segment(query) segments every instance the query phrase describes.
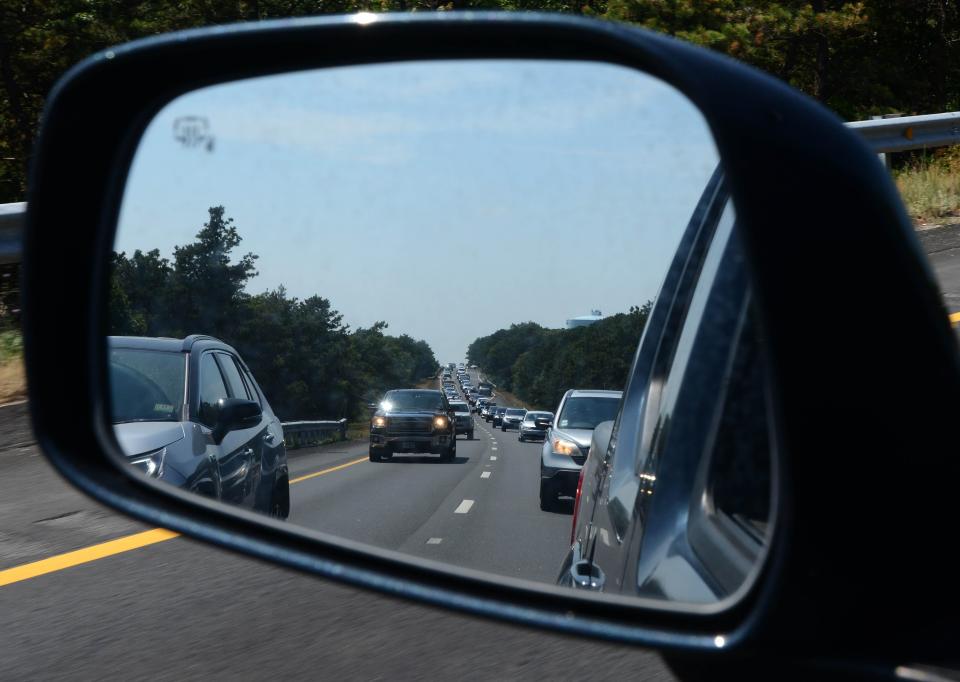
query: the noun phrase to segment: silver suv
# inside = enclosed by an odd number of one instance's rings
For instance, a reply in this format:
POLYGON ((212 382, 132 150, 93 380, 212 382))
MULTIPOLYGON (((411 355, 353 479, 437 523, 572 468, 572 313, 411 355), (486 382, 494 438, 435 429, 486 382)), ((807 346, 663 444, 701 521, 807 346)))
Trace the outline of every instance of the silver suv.
POLYGON ((555 511, 560 495, 574 498, 580 471, 588 453, 594 428, 600 423, 614 419, 619 409, 622 391, 570 389, 563 396, 556 411, 557 416, 552 426, 547 428, 541 454, 540 473, 540 508, 545 511, 555 511))

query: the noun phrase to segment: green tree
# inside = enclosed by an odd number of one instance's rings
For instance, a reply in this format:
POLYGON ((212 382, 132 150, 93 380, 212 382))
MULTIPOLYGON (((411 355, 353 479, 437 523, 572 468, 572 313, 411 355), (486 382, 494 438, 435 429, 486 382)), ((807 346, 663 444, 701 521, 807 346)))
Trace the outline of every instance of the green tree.
POLYGON ((232 218, 225 218, 223 205, 209 208, 209 219, 197 234, 195 242, 174 248, 173 263, 167 290, 168 319, 177 326, 171 326, 171 331, 178 336, 202 331, 213 335, 232 336, 247 296, 245 289, 246 282, 257 274, 254 265, 257 256, 250 253, 244 255, 236 262, 231 262, 232 251, 242 242, 232 218))

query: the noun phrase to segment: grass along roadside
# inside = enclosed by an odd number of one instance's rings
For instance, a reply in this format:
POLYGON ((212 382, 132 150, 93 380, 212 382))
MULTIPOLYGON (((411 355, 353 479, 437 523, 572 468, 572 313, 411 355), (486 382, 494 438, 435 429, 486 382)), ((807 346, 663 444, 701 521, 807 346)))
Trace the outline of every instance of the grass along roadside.
POLYGON ((20 332, 15 330, 0 332, 0 404, 12 402, 25 398, 27 394, 25 372, 23 364, 22 339, 20 332))
POLYGON ((931 155, 921 157, 906 167, 894 171, 894 179, 909 214, 917 226, 960 222, 960 146, 937 151, 931 155))

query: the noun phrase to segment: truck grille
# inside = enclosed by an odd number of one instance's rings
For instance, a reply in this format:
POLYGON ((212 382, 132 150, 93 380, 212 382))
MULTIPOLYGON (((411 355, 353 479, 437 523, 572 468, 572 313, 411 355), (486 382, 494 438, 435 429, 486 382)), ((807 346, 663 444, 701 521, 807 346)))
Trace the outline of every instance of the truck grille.
POLYGON ((389 418, 388 427, 389 434, 429 434, 433 431, 432 424, 432 417, 424 416, 426 417, 393 417, 389 418))

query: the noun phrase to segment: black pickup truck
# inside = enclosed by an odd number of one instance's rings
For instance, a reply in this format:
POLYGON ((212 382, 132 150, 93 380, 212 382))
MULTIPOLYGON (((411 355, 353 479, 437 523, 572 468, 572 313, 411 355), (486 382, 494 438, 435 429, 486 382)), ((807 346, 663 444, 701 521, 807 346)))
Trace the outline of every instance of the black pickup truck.
POLYGON ((452 409, 441 391, 426 389, 398 389, 389 391, 385 394, 371 421, 369 453, 369 460, 375 462, 388 460, 396 453, 440 454, 440 461, 452 461, 456 453, 456 442, 452 409))

